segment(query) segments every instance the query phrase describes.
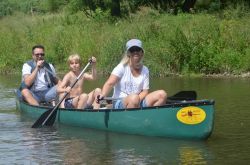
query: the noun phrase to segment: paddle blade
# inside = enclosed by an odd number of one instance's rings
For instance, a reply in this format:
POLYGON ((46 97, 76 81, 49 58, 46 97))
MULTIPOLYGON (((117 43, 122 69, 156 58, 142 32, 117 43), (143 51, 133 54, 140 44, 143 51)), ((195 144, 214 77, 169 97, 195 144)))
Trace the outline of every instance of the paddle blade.
POLYGON ((44 125, 48 126, 52 126, 54 124, 57 114, 57 110, 56 110, 54 111, 53 112, 51 116, 50 116, 44 124, 44 125))
POLYGON ((196 91, 181 91, 172 96, 167 99, 172 100, 188 100, 186 101, 191 100, 195 100, 197 99, 197 95, 196 91))
POLYGON ((41 115, 32 126, 32 128, 38 128, 43 126, 44 125, 48 126, 52 126, 55 120, 57 112, 56 109, 50 109, 48 110, 41 115))

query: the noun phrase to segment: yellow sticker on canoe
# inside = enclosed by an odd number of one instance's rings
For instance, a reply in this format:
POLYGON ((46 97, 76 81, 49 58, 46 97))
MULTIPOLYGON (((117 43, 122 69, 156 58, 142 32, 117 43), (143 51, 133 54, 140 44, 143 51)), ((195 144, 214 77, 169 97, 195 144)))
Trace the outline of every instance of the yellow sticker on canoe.
POLYGON ((177 119, 181 122, 185 124, 198 124, 205 120, 206 116, 206 114, 204 110, 198 107, 192 106, 188 106, 190 107, 185 107, 181 109, 177 112, 177 119))

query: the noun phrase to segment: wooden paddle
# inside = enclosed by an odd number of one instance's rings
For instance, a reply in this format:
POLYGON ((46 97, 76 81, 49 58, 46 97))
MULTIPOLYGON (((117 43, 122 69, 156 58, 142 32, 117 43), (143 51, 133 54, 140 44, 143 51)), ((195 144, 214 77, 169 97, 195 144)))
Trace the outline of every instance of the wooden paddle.
MULTIPOLYGON (((36 128, 44 126, 44 125, 48 126, 52 126, 54 124, 57 112, 57 110, 62 102, 66 97, 66 96, 70 93, 66 92, 63 97, 57 104, 56 106, 51 109, 48 110, 42 114, 32 126, 32 128, 36 128)), ((71 89, 72 89, 81 77, 87 68, 91 63, 92 62, 91 59, 88 63, 78 76, 72 85, 71 84, 71 89)))

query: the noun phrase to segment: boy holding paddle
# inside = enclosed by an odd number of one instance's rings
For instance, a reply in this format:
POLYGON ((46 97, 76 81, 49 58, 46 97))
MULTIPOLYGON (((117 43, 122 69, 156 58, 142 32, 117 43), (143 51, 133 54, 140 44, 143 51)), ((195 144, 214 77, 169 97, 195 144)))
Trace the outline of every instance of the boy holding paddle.
POLYGON ((90 94, 83 93, 83 85, 86 79, 87 80, 96 80, 96 58, 94 57, 91 58, 91 66, 92 64, 91 74, 89 73, 84 73, 80 78, 73 88, 71 88, 71 86, 80 73, 81 71, 81 59, 79 55, 77 54, 73 54, 68 57, 68 62, 70 70, 64 77, 62 81, 58 87, 57 90, 58 93, 61 93, 60 96, 64 93, 69 93, 65 100, 61 103, 60 107, 63 108, 74 108, 81 109, 88 108, 92 105, 94 109, 98 109, 101 105, 99 104, 94 101, 97 95, 101 94, 101 89, 97 88, 89 93, 90 94))

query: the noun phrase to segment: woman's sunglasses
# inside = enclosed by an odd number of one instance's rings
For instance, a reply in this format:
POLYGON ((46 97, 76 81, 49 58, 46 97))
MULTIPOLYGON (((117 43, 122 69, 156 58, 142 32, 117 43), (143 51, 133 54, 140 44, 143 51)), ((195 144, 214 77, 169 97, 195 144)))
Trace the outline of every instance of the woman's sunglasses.
POLYGON ((142 49, 143 48, 137 47, 131 47, 129 50, 130 53, 136 52, 140 52, 142 49))

